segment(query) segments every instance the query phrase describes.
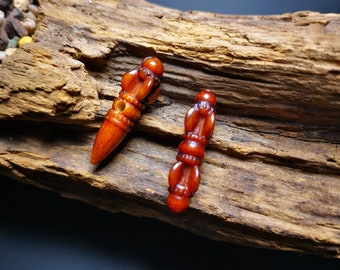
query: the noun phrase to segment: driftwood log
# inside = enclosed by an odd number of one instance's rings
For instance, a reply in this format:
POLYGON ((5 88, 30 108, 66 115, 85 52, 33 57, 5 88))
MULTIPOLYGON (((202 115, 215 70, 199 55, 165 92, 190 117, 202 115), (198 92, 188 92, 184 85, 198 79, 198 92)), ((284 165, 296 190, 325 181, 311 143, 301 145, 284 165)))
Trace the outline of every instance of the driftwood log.
POLYGON ((118 1, 108 0, 88 1, 56 0, 41 0, 39 23, 33 42, 20 48, 0 65, 0 174, 74 198, 113 212, 120 211, 134 215, 156 218, 213 239, 260 247, 309 253, 340 259, 340 15, 303 12, 273 16, 236 16, 197 12, 182 12, 153 5, 141 0, 118 1), (105 114, 120 89, 120 80, 123 73, 139 64, 147 55, 156 55, 165 63, 165 73, 161 81, 161 96, 143 115, 136 127, 117 150, 99 167, 90 166, 89 156, 95 134, 105 114), (196 93, 203 88, 214 90, 217 97, 217 123, 201 168, 201 184, 187 211, 179 215, 171 214, 165 204, 167 193, 167 173, 174 162, 183 129, 183 118, 196 93))

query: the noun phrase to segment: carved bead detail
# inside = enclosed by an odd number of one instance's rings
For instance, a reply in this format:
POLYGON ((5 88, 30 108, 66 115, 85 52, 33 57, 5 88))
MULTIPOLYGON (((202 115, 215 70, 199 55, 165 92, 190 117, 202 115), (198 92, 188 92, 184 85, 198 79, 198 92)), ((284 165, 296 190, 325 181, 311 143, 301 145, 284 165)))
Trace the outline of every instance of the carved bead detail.
POLYGON ((177 162, 171 167, 168 178, 169 184, 169 194, 167 203, 172 212, 179 213, 185 210, 189 204, 189 199, 197 191, 200 181, 200 175, 199 168, 201 165, 204 154, 205 147, 207 144, 209 138, 213 133, 215 122, 215 114, 214 107, 216 103, 216 97, 210 90, 203 90, 196 95, 194 106, 189 109, 186 115, 184 123, 185 127, 185 132, 183 139, 178 148, 179 153, 178 153, 176 158, 177 162))
POLYGON ((134 125, 134 123, 141 117, 141 112, 145 107, 144 103, 148 104, 157 99, 160 91, 159 88, 159 77, 163 74, 164 68, 162 63, 157 57, 148 57, 143 60, 141 65, 124 74, 124 75, 121 81, 122 90, 120 91, 119 96, 114 101, 112 107, 108 112, 98 132, 94 142, 91 154, 90 161, 94 165, 99 163, 104 159, 117 147, 134 125), (149 98, 151 94, 152 99, 149 98))

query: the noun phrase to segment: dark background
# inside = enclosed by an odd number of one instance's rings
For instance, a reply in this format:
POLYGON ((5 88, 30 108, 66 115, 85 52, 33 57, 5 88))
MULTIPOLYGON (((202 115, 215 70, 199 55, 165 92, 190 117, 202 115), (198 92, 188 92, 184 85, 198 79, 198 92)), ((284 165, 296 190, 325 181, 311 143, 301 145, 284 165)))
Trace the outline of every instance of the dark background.
MULTIPOLYGON (((51 192, 37 189, 0 176, 0 270, 43 269, 80 269, 84 270, 91 269, 210 269, 300 269, 323 269, 328 270, 339 269, 339 261, 320 257, 288 252, 284 252, 244 247, 226 243, 212 241, 179 229, 170 225, 151 219, 137 218, 122 214, 111 214, 82 203, 65 199, 51 192)), ((184 0, 180 1, 168 0, 155 0, 151 2, 183 10, 202 10, 221 13, 238 14, 277 14, 302 10, 310 10, 322 12, 340 12, 340 0, 291 0, 287 1, 259 0, 231 0, 227 1, 219 0, 184 0)))
POLYGON ((148 2, 152 2, 161 5, 185 11, 192 10, 209 11, 209 12, 229 14, 241 14, 264 15, 279 14, 289 12, 294 12, 303 10, 316 11, 322 13, 340 13, 340 0, 286 0, 282 1, 272 0, 176 0, 151 0, 148 2))
POLYGON ((47 191, 43 191, 33 187, 1 177, 0 182, 0 270, 54 270, 127 269, 209 269, 258 269, 265 270, 269 269, 310 270, 314 269, 331 270, 339 269, 339 260, 329 259, 309 255, 245 247, 206 239, 161 222, 152 219, 138 218, 122 214, 112 214, 79 202, 61 198, 57 194, 47 191))

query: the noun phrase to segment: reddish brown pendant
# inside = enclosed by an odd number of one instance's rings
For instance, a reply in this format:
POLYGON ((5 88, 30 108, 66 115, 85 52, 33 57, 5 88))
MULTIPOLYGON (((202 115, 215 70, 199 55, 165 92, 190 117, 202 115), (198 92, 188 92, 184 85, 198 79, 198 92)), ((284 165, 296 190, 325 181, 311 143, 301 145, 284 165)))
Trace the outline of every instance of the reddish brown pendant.
POLYGON ((168 178, 169 184, 169 193, 167 201, 168 206, 173 212, 178 213, 183 212, 189 205, 190 199, 197 190, 200 182, 200 174, 199 167, 201 166, 205 148, 208 142, 209 137, 212 135, 215 124, 215 112, 214 107, 216 104, 216 96, 209 90, 203 90, 198 93, 195 99, 195 103, 187 112, 184 123, 185 129, 185 134, 181 143, 179 144, 177 157, 176 158, 177 162, 171 167, 168 178))
POLYGON ((150 104, 156 100, 160 92, 160 77, 162 76, 164 69, 162 62, 157 57, 148 57, 143 60, 141 65, 123 75, 121 82, 121 90, 118 97, 114 100, 112 107, 108 112, 98 132, 93 145, 90 161, 92 164, 96 165, 108 156, 119 144, 141 116, 141 112, 145 107, 146 104, 150 104))

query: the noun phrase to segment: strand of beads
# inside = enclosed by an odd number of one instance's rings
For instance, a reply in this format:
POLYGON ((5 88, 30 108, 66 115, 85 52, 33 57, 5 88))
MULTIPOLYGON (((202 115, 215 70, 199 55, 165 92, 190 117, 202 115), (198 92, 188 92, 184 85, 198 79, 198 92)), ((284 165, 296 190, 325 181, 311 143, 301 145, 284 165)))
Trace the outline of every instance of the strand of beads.
POLYGON ((33 41, 31 36, 33 35, 37 27, 37 23, 38 7, 33 0, 0 0, 0 63, 2 63, 6 56, 13 54, 17 48, 22 46, 33 41))

